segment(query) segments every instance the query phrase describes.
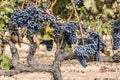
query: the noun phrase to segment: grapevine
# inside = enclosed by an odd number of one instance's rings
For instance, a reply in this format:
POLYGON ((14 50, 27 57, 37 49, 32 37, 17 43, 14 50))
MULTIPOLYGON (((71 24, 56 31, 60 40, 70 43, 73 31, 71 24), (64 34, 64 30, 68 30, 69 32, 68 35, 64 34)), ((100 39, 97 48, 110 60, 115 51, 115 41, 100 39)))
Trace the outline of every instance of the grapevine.
MULTIPOLYGON (((17 29, 18 28, 22 28, 20 29, 26 28, 27 30, 27 31, 26 35, 29 36, 33 34, 36 34, 36 32, 40 32, 42 28, 43 31, 45 27, 44 22, 50 22, 50 26, 54 29, 55 39, 56 45, 57 43, 60 44, 56 46, 60 46, 62 39, 63 41, 62 46, 59 48, 64 49, 66 45, 69 45, 70 48, 72 48, 72 44, 76 44, 78 40, 78 46, 75 51, 75 53, 78 57, 78 59, 83 67, 86 67, 87 65, 87 61, 86 61, 89 56, 94 56, 96 61, 99 61, 100 59, 100 53, 103 52, 104 52, 105 46, 106 48, 105 42, 100 35, 96 32, 92 31, 88 32, 89 36, 88 35, 86 39, 85 37, 85 45, 82 45, 82 39, 77 39, 77 36, 76 31, 79 30, 79 23, 74 21, 69 21, 68 23, 64 23, 56 22, 56 18, 53 15, 47 14, 47 12, 40 8, 38 8, 34 5, 27 7, 21 11, 22 10, 16 10, 11 17, 11 26, 9 30, 11 32, 13 31, 18 36, 20 35, 17 29), (64 36, 64 40, 63 38, 64 36)), ((43 41, 39 43, 42 44, 46 45, 46 49, 49 51, 51 51, 53 47, 53 40, 43 40, 43 41)), ((117 26, 116 23, 118 22, 115 22, 116 27, 117 26)), ((114 39, 114 36, 113 37, 114 39)))
MULTIPOLYGON (((78 11, 81 10, 85 8, 89 9, 89 8, 94 11, 93 6, 91 5, 86 7, 84 1, 85 0, 71 0, 68 2, 73 3, 66 6, 66 7, 71 9, 72 13, 68 19, 68 21, 62 19, 63 21, 57 20, 62 17, 52 13, 54 13, 54 7, 56 7, 57 0, 50 0, 52 4, 50 7, 46 9, 43 5, 38 7, 39 2, 34 0, 33 0, 33 4, 30 0, 31 3, 28 7, 27 0, 25 0, 22 5, 20 10, 19 8, 15 10, 14 11, 10 18, 10 23, 9 28, 5 32, 9 34, 2 35, 4 34, 0 33, 0 40, 3 40, 0 44, 0 48, 4 48, 3 43, 4 45, 9 44, 12 55, 12 59, 11 60, 7 60, 8 58, 1 56, 1 61, 8 61, 2 65, 0 64, 1 69, 7 69, 8 71, 3 70, 0 74, 5 75, 5 74, 10 75, 14 75, 25 71, 29 72, 38 71, 43 71, 48 72, 53 75, 54 80, 63 80, 62 77, 60 67, 62 63, 63 60, 72 59, 70 58, 78 59, 79 62, 85 69, 88 65, 88 59, 94 58, 94 61, 100 61, 101 59, 101 53, 104 53, 106 47, 106 43, 101 34, 94 28, 94 31, 88 28, 89 27, 86 28, 82 25, 87 25, 83 22, 85 21, 80 20, 81 16, 81 14, 84 15, 83 13, 85 13, 88 11, 80 12, 78 11), (35 53, 39 45, 45 45, 47 51, 52 51, 54 47, 55 43, 57 48, 56 47, 55 57, 53 62, 51 65, 43 64, 38 63, 34 58, 35 53), (19 57, 18 50, 15 46, 17 42, 21 48, 22 39, 24 38, 26 37, 28 41, 28 45, 30 46, 27 58, 27 61, 28 65, 22 65, 19 61, 19 57), (66 51, 66 47, 70 49, 69 53, 66 51), (76 16, 76 19, 73 19, 74 16, 76 16), (73 51, 74 44, 75 46, 74 50, 73 51), (75 15, 73 14, 75 11, 75 15), (39 34, 39 38, 37 37, 39 34), (35 1, 36 5, 34 3, 35 1), (47 34, 47 39, 46 37, 47 34)), ((119 31, 120 27, 120 19, 114 21, 112 29, 113 45, 113 50, 116 50, 120 48, 120 35, 119 31)), ((118 61, 119 57, 117 57, 117 59, 115 54, 114 57, 111 57, 113 61, 118 61)), ((96 14, 97 16, 97 9, 94 15, 94 18, 96 14)), ((101 25, 97 23, 97 26, 101 25)), ((3 49, 1 53, 2 55, 3 53, 3 49)), ((101 17, 102 16, 98 17, 101 18, 101 17)), ((93 23, 92 26, 94 25, 95 26, 93 23)))

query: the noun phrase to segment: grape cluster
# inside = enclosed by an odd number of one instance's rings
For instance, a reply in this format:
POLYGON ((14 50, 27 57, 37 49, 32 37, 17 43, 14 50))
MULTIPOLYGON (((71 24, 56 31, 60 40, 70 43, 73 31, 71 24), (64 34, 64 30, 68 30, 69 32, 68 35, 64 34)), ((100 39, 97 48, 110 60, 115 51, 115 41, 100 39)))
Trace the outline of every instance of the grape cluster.
POLYGON ((77 41, 76 31, 78 27, 78 25, 75 21, 71 21, 68 23, 56 23, 55 30, 54 31, 56 39, 56 42, 59 43, 61 42, 62 38, 63 37, 64 37, 63 40, 64 38, 62 48, 63 50, 67 43, 70 47, 73 43, 74 45, 77 41))
POLYGON ((98 33, 93 31, 90 31, 88 36, 87 37, 86 39, 85 37, 85 45, 82 45, 82 39, 80 39, 82 38, 78 39, 78 46, 75 51, 74 53, 77 55, 79 61, 83 67, 87 67, 87 61, 86 61, 88 57, 92 56, 95 57, 95 60, 98 61, 100 60, 100 53, 103 52, 106 46, 104 41, 98 33))
POLYGON ((118 20, 114 21, 114 22, 113 26, 114 24, 113 29, 120 29, 120 19, 119 18, 118 20))
POLYGON ((96 44, 97 44, 97 48, 99 48, 96 50, 103 52, 104 52, 104 50, 106 46, 105 42, 102 38, 97 32, 91 31, 89 33, 89 37, 93 38, 96 44))
POLYGON ((38 8, 34 5, 33 5, 29 7, 24 8, 26 9, 21 10, 17 9, 19 10, 15 10, 11 17, 11 25, 10 29, 19 28, 17 27, 23 28, 27 28, 28 32, 27 30, 28 33, 26 34, 30 35, 38 31, 39 31, 44 28, 43 22, 51 21, 50 22, 51 24, 55 23, 56 20, 54 16, 52 15, 47 14, 46 11, 42 10, 44 9, 38 8))
POLYGON ((75 5, 79 6, 77 7, 82 7, 83 6, 83 2, 80 0, 74 0, 75 5))
POLYGON ((42 44, 46 45, 46 49, 49 51, 51 51, 53 47, 53 40, 44 40, 41 42, 39 43, 42 44))
POLYGON ((113 49, 116 50, 120 48, 120 36, 119 32, 120 28, 120 19, 118 20, 116 20, 113 25, 113 29, 112 27, 113 31, 112 35, 113 39, 113 49))
POLYGON ((112 33, 113 41, 113 49, 116 50, 120 48, 120 34, 118 34, 114 33, 113 35, 112 33))

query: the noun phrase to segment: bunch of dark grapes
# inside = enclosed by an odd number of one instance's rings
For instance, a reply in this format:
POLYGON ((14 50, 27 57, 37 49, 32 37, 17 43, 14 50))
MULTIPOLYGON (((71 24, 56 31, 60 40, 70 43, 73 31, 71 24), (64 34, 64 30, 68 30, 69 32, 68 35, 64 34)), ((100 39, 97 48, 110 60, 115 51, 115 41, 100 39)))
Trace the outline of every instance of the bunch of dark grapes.
POLYGON ((59 43, 60 43, 62 39, 64 39, 63 42, 62 49, 64 49, 67 44, 71 47, 71 45, 76 43, 77 41, 76 31, 78 27, 78 24, 76 22, 72 21, 68 22, 70 23, 57 23, 55 27, 54 34, 55 32, 56 42, 59 43))
POLYGON ((39 43, 42 44, 46 45, 46 49, 49 51, 51 51, 53 47, 53 40, 44 40, 41 42, 39 43))
POLYGON ((46 11, 42 10, 44 9, 38 8, 34 5, 33 5, 29 7, 24 8, 26 9, 21 10, 17 9, 19 10, 15 10, 11 17, 11 25, 10 29, 17 28, 27 28, 28 31, 26 32, 28 32, 27 35, 30 35, 37 32, 38 31, 39 31, 44 28, 43 22, 51 21, 50 22, 51 24, 55 23, 55 19, 56 20, 54 16, 52 15, 47 14, 46 11))
POLYGON ((104 51, 105 47, 106 47, 105 42, 102 38, 97 32, 91 31, 90 31, 88 36, 87 37, 86 39, 85 37, 85 44, 83 47, 82 43, 82 39, 80 39, 82 38, 78 39, 78 46, 75 51, 75 53, 77 56, 79 61, 83 67, 87 67, 87 62, 86 62, 88 57, 92 57, 91 56, 95 57, 95 60, 98 61, 100 60, 100 53, 104 51))
POLYGON ((85 47, 81 45, 78 45, 78 46, 75 51, 74 53, 78 56, 78 60, 81 64, 83 67, 87 67, 87 61, 86 60, 88 55, 87 54, 85 47))
POLYGON ((83 5, 83 4, 82 0, 74 0, 75 5, 79 6, 77 7, 82 7, 83 5))
POLYGON ((89 33, 89 37, 93 38, 96 44, 97 44, 97 48, 99 48, 96 50, 103 52, 104 52, 104 50, 106 46, 105 41, 102 39, 101 34, 100 36, 97 32, 91 31, 89 33))
POLYGON ((119 34, 120 28, 120 19, 118 20, 116 20, 113 25, 113 29, 112 27, 113 31, 112 33, 113 41, 113 49, 116 50, 120 48, 120 32, 119 34))
POLYGON ((120 29, 120 19, 119 19, 115 21, 114 20, 113 29, 120 29))
POLYGON ((66 39, 64 40, 69 41, 71 44, 75 44, 77 41, 76 31, 78 28, 78 24, 76 22, 72 21, 71 21, 67 24, 68 26, 69 27, 65 29, 68 30, 70 29, 70 32, 66 33, 67 38, 68 36, 67 40, 66 39))
POLYGON ((54 32, 57 44, 58 42, 59 44, 62 38, 63 32, 65 32, 65 27, 68 26, 64 23, 56 23, 54 26, 55 30, 54 28, 54 32))
POLYGON ((113 49, 116 50, 120 48, 120 34, 118 34, 114 33, 113 35, 112 33, 113 41, 113 49))

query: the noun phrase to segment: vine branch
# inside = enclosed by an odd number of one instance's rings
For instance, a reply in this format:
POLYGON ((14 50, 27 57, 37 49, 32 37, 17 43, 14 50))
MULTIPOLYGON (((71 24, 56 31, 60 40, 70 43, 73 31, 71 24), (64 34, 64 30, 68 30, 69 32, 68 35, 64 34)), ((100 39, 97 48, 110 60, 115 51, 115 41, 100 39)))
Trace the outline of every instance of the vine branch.
POLYGON ((26 0, 24 0, 23 4, 22 2, 21 10, 25 9, 24 8, 24 6, 26 2, 26 0))
MULTIPOLYGON (((18 63, 19 55, 18 57, 17 51, 15 45, 11 42, 9 42, 10 46, 12 50, 11 49, 13 59, 12 59, 14 63, 13 66, 14 64, 14 68, 10 70, 0 70, 0 75, 4 75, 9 76, 18 74, 24 72, 33 72, 37 71, 41 72, 43 71, 48 72, 52 75, 54 80, 63 80, 61 73, 60 67, 62 62, 65 60, 68 60, 77 59, 77 57, 74 53, 70 52, 67 52, 63 50, 57 50, 55 54, 55 59, 52 65, 45 65, 47 64, 42 65, 44 64, 34 65, 30 66, 32 65, 27 66, 21 65, 23 64, 18 63)), ((120 62, 120 52, 115 55, 111 57, 101 57, 101 61, 104 62, 120 62)))
POLYGON ((53 13, 53 8, 55 5, 57 1, 58 0, 54 0, 54 1, 51 5, 49 9, 50 12, 53 13))
POLYGON ((71 0, 73 8, 75 12, 76 18, 77 18, 80 29, 80 32, 82 39, 83 46, 85 44, 84 41, 84 37, 82 31, 82 27, 80 23, 80 19, 77 11, 74 3, 74 0, 71 0))
POLYGON ((73 14, 73 9, 72 11, 69 17, 68 17, 67 21, 68 23, 71 19, 73 14))

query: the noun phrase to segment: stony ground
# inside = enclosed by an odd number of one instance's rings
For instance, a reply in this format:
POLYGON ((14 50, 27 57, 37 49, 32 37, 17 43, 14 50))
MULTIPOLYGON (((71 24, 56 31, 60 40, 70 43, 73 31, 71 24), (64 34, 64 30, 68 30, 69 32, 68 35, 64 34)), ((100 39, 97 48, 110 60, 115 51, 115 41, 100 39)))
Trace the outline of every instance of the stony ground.
MULTIPOLYGON (((102 62, 90 62, 89 61, 88 66, 87 68, 83 68, 79 63, 77 60, 67 60, 62 63, 61 70, 63 76, 63 80, 120 80, 120 63, 116 63, 102 62)), ((34 73, 28 72, 23 72, 23 73, 12 76, 0 76, 0 80, 49 80, 51 79, 51 75, 49 73, 43 72, 32 72, 34 73)), ((38 49, 35 55, 35 59, 40 63, 43 64, 52 64, 53 59, 54 61, 54 56, 55 48, 51 51, 49 52, 45 50, 45 46, 40 46, 40 47, 39 51, 38 49)), ((27 64, 26 61, 26 57, 28 54, 28 52, 29 46, 25 45, 22 45, 22 47, 18 49, 20 56, 20 61, 21 63, 26 65, 27 64)), ((11 53, 8 45, 7 44, 5 51, 5 55, 11 56, 11 53)))

